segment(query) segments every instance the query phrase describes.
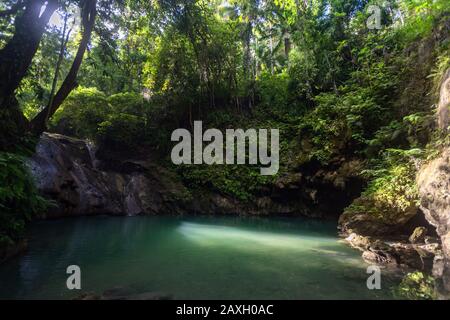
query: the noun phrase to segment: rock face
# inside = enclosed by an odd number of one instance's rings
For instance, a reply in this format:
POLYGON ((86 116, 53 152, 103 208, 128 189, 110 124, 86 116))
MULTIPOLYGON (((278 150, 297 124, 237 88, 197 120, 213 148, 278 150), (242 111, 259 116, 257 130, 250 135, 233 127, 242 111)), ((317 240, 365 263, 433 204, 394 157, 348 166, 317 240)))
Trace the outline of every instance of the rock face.
POLYGON ((45 197, 54 201, 56 205, 50 209, 46 216, 50 218, 56 217, 103 214, 120 215, 164 214, 181 214, 186 213, 217 214, 268 215, 272 214, 297 215, 312 217, 338 216, 343 208, 359 195, 363 183, 354 176, 357 171, 354 167, 358 165, 350 161, 341 161, 325 169, 319 167, 300 168, 299 172, 280 177, 272 186, 260 192, 251 202, 242 202, 230 196, 211 190, 187 190, 177 175, 162 167, 149 157, 136 156, 132 158, 127 155, 109 153, 102 149, 95 153, 94 146, 85 141, 57 134, 44 133, 40 139, 35 153, 28 163, 39 190, 45 197), (99 159, 94 156, 100 154, 99 159))
POLYGON ((440 276, 442 277, 444 289, 450 293, 450 147, 442 152, 441 156, 422 167, 418 175, 417 181, 418 183, 421 202, 421 208, 430 224, 435 226, 442 243, 443 255, 443 264, 440 265, 440 276))
POLYGON ((401 211, 393 211, 396 209, 387 207, 383 210, 379 211, 383 214, 375 215, 370 212, 365 212, 366 208, 376 207, 372 200, 361 197, 355 200, 353 204, 362 208, 359 212, 346 211, 339 217, 338 228, 342 236, 347 236, 352 233, 354 233, 366 236, 371 236, 384 238, 393 236, 398 238, 412 233, 416 227, 427 229, 423 226, 428 226, 428 222, 423 218, 423 214, 418 209, 416 205, 411 206, 405 210, 401 211), (392 211, 385 215, 387 209, 392 211))
POLYGON ((442 78, 440 86, 440 97, 437 108, 438 116, 438 124, 441 129, 447 130, 449 125, 449 117, 450 95, 450 67, 445 73, 442 78))
POLYGON ((28 161, 28 165, 36 182, 39 191, 45 196, 55 202, 55 206, 50 208, 47 217, 52 217, 86 215, 102 214, 123 215, 154 214, 164 212, 176 213, 182 211, 183 201, 179 197, 185 191, 183 186, 170 180, 170 174, 161 168, 155 168, 153 164, 143 161, 123 161, 121 171, 102 170, 94 156, 90 147, 85 141, 71 138, 62 135, 45 133, 41 138, 37 146, 35 155, 28 161))
POLYGON ((354 199, 358 197, 363 189, 365 183, 358 175, 362 166, 362 162, 355 159, 350 159, 340 158, 332 161, 325 168, 321 163, 309 162, 300 166, 296 170, 278 178, 270 192, 265 196, 281 209, 294 208, 297 213, 310 217, 332 217, 337 218, 342 212, 354 199))

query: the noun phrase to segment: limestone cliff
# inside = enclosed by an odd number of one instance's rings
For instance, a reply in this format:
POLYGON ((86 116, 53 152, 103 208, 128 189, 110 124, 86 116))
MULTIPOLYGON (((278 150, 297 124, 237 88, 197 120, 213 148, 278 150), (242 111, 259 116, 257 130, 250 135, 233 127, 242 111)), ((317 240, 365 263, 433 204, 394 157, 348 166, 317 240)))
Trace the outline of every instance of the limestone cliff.
POLYGON ((418 182, 421 204, 420 206, 425 215, 426 219, 435 227, 442 243, 443 257, 436 260, 434 271, 436 276, 442 278, 443 290, 450 292, 450 148, 445 148, 440 156, 422 167, 418 175, 417 183, 418 182))

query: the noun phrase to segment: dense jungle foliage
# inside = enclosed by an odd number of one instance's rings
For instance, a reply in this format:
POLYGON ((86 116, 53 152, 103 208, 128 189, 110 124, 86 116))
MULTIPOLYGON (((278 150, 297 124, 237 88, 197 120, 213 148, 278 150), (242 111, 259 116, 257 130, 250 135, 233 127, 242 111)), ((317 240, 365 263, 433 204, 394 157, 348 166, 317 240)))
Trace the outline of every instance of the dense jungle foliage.
MULTIPOLYGON (((388 220, 394 215, 402 214, 417 203, 415 180, 415 163, 430 156, 446 140, 435 128, 434 116, 437 88, 443 73, 450 65, 448 34, 450 22, 450 2, 446 0, 409 0, 389 1, 367 0, 178 0, 142 1, 138 0, 102 1, 57 1, 57 7, 46 25, 31 63, 15 92, 17 108, 31 123, 59 97, 56 88, 64 86, 88 29, 83 13, 92 2, 97 6, 95 24, 81 65, 66 97, 47 117, 46 127, 50 131, 95 141, 99 146, 115 151, 153 154, 164 165, 175 171, 191 189, 206 187, 245 201, 281 176, 285 176, 309 162, 325 167, 336 160, 360 159, 363 163, 358 173, 367 181, 367 190, 346 210, 346 214, 364 211, 388 220), (280 172, 274 177, 260 176, 257 168, 250 166, 194 166, 172 167, 169 157, 171 145, 170 136, 173 130, 180 127, 191 128, 194 120, 202 120, 208 128, 280 128, 280 172), (379 11, 379 25, 374 28, 368 24, 379 11)), ((1 218, 0 241, 10 242, 21 236, 23 221, 42 210, 43 202, 34 192, 21 155, 6 146, 0 154, 0 198, 1 218)), ((0 51, 6 48, 20 26, 17 22, 25 10, 28 1, 6 0, 0 3, 0 51)), ((10 117, 4 116, 2 126, 9 128, 10 117)), ((19 139, 30 140, 28 132, 19 139)))

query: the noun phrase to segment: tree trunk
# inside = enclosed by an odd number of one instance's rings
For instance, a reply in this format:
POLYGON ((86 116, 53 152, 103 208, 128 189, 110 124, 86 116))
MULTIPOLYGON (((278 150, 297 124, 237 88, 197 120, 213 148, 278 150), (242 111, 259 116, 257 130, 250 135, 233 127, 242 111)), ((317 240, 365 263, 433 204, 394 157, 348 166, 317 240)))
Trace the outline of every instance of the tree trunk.
POLYGON ((289 55, 291 50, 291 41, 289 37, 285 37, 284 42, 285 56, 288 60, 289 59, 289 55))
MULTIPOLYGON (((66 13, 64 19, 64 24, 61 37, 61 41, 59 54, 55 69, 55 72, 52 84, 48 105, 52 105, 53 103, 55 93, 57 86, 60 69, 64 58, 64 54, 66 50, 66 46, 69 40, 71 30, 68 31, 66 36, 67 25, 68 23, 68 17, 69 19, 68 13, 66 13)), ((46 121, 48 121, 49 114, 48 116, 47 114, 46 121)))
POLYGON ((15 23, 15 32, 12 38, 0 52, 0 107, 5 108, 4 102, 10 99, 19 85, 21 81, 25 76, 28 69, 37 50, 46 26, 51 16, 57 8, 57 0, 52 0, 48 1, 47 5, 41 15, 41 10, 45 2, 44 0, 28 0, 23 14, 17 17, 15 23))
POLYGON ((22 2, 25 9, 15 18, 15 32, 13 36, 10 40, 0 52, 0 122, 2 125, 0 128, 0 150, 7 150, 15 148, 19 139, 26 133, 29 125, 28 121, 19 109, 19 105, 15 97, 15 93, 31 64, 33 58, 38 48, 47 24, 50 18, 57 8, 58 4, 57 0, 48 0, 44 10, 42 9, 46 1, 42 0, 27 0, 22 2))
POLYGON ((31 122, 32 130, 34 134, 40 134, 45 131, 47 124, 47 119, 53 115, 71 92, 77 85, 76 81, 78 72, 82 62, 84 54, 87 48, 95 24, 96 12, 96 0, 87 0, 82 10, 82 15, 83 35, 73 62, 71 67, 64 81, 53 99, 51 104, 47 105, 31 122))

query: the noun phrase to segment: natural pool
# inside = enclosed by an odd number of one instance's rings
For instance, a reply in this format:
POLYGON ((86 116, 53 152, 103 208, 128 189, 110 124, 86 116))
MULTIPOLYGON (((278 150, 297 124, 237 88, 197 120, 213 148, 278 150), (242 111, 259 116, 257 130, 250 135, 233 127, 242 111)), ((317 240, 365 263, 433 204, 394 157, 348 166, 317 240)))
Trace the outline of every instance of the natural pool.
POLYGON ((136 292, 157 292, 171 295, 176 299, 391 299, 391 288, 396 282, 394 275, 382 271, 382 290, 367 290, 367 265, 361 258, 359 252, 341 243, 337 237, 335 223, 294 218, 190 217, 166 217, 90 217, 38 222, 32 225, 29 231, 29 248, 26 253, 0 265, 0 298, 6 299, 40 298, 65 299, 72 298, 84 292, 100 292, 117 287, 133 288, 136 292), (66 268, 70 265, 78 265, 81 269, 81 291, 71 291, 66 288, 66 268))

